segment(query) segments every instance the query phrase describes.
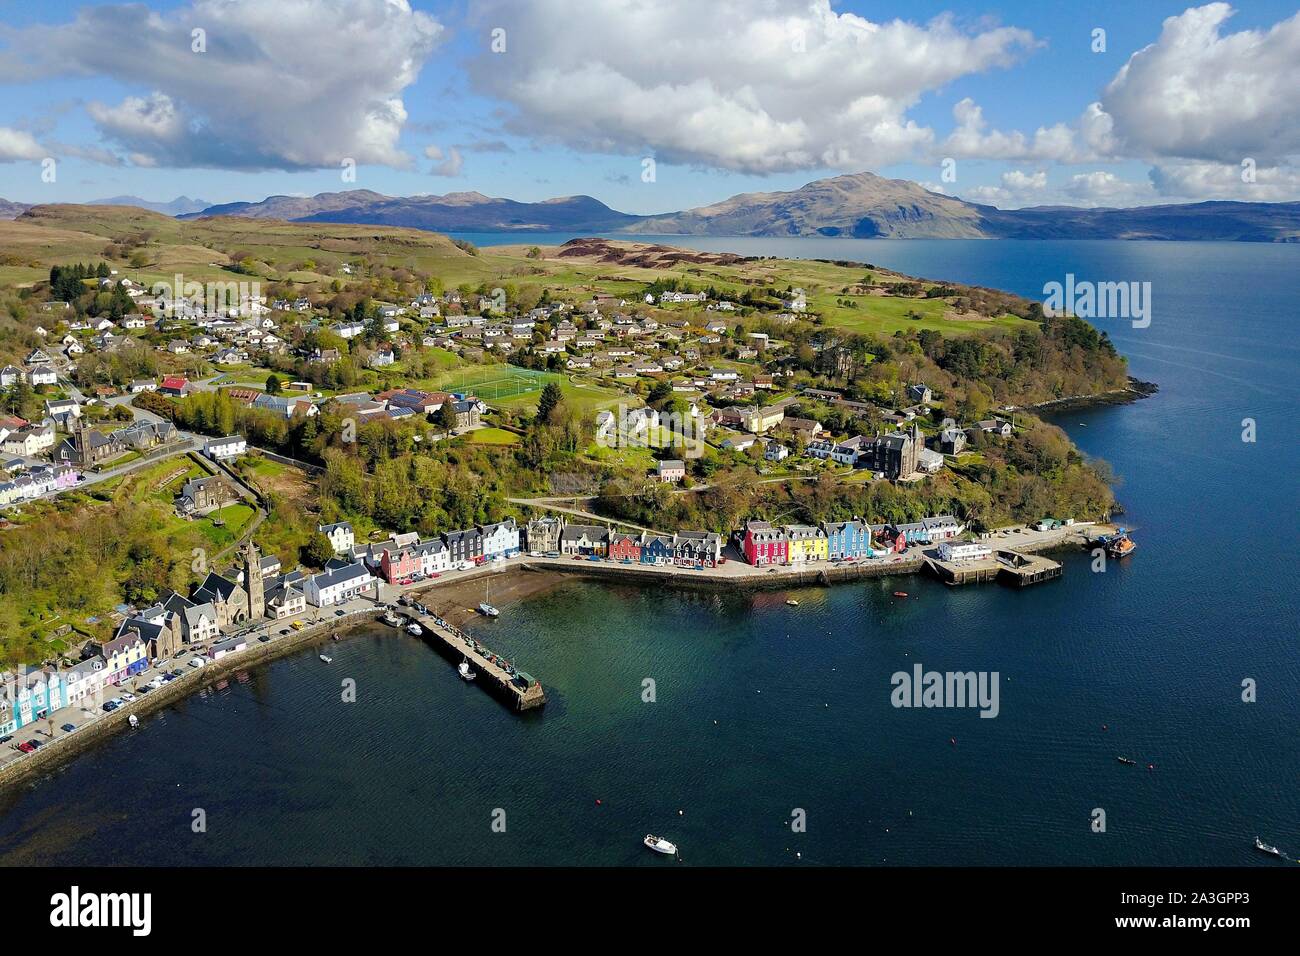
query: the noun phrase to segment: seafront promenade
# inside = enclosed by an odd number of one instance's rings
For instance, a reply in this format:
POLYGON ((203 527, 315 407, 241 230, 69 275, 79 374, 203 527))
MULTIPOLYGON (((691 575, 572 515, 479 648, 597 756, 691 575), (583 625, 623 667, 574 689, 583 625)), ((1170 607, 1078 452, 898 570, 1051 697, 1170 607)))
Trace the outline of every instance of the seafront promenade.
MULTIPOLYGON (((8 746, 0 747, 0 788, 72 756, 110 733, 130 732, 129 717, 156 711, 241 669, 270 661, 378 619, 385 609, 409 594, 414 598, 461 583, 511 571, 576 575, 600 580, 707 588, 776 589, 833 584, 884 576, 921 573, 938 556, 934 547, 918 545, 886 557, 840 562, 798 562, 788 565, 757 567, 746 564, 729 544, 724 562, 715 567, 660 566, 572 556, 550 557, 524 554, 466 569, 444 572, 434 579, 403 587, 380 583, 377 595, 355 598, 339 606, 312 609, 297 618, 305 626, 295 631, 288 621, 261 621, 221 638, 242 637, 247 646, 212 661, 208 645, 190 646, 176 656, 159 661, 96 699, 76 702, 20 729, 8 746), (102 710, 103 701, 128 693, 136 697, 110 712, 102 710), (34 738, 43 744, 33 753, 21 753, 16 744, 34 738), (151 680, 169 674, 177 675, 156 689, 147 689, 151 680), (205 660, 201 668, 189 665, 196 657, 205 660)), ((1022 527, 990 532, 979 539, 990 548, 1027 554, 1083 544, 1098 525, 1079 524, 1043 531, 1022 527)), ((529 662, 544 675, 545 662, 529 662)))

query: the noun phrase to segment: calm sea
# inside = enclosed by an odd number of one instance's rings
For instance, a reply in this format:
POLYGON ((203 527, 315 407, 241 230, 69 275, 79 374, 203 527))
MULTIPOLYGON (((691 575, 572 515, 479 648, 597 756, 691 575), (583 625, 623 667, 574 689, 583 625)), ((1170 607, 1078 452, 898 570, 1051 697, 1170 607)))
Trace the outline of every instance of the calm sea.
POLYGON ((571 583, 475 626, 484 638, 540 677, 551 699, 543 713, 520 718, 505 710, 422 645, 385 629, 333 647, 331 667, 303 651, 165 711, 33 784, 0 796, 0 862, 79 864, 520 864, 663 865, 638 842, 650 830, 678 842, 687 864, 853 864, 1273 864, 1250 846, 1256 835, 1300 857, 1300 661, 1296 588, 1300 362, 1296 323, 1300 247, 1237 244, 696 239, 672 237, 677 244, 758 254, 849 259, 1041 297, 1043 282, 1077 279, 1151 281, 1154 317, 1148 329, 1100 319, 1139 377, 1160 383, 1158 396, 1132 405, 1066 413, 1058 419, 1086 452, 1111 460, 1140 549, 1127 562, 1093 574, 1086 555, 1069 556, 1064 580, 1019 592, 993 585, 952 590, 918 577, 796 592, 796 609, 780 594, 700 594, 571 583), (975 711, 894 709, 889 676, 918 662, 927 669, 998 671, 1000 715, 982 720, 975 711), (357 703, 341 703, 342 678, 357 681, 357 703), (1244 679, 1256 681, 1258 702, 1241 701, 1244 679), (1090 831, 1095 808, 1106 811, 1106 833, 1090 831), (1243 418, 1254 420, 1257 441, 1242 442, 1243 418), (206 833, 191 830, 195 809, 205 811, 206 833), (806 833, 791 832, 796 810, 806 817, 806 833), (654 680, 654 703, 643 701, 645 680, 654 680))

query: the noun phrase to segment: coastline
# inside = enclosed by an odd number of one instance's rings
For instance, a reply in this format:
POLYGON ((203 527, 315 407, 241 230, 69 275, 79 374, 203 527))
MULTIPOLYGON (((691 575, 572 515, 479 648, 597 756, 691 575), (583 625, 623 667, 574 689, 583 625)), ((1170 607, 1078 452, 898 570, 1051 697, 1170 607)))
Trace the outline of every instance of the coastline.
POLYGON ((1159 391, 1159 384, 1147 382, 1129 376, 1128 384, 1125 388, 1087 395, 1068 396, 1022 407, 1025 411, 1046 411, 1054 413, 1100 406, 1110 406, 1127 404, 1152 397, 1159 391))
POLYGON ((129 727, 129 715, 144 716, 171 705, 203 688, 240 670, 268 663, 337 635, 342 636, 378 619, 381 612, 377 610, 352 613, 348 618, 324 621, 263 644, 256 642, 217 661, 208 661, 201 669, 188 669, 183 676, 106 714, 102 714, 89 723, 79 725, 77 731, 46 742, 35 752, 0 767, 0 790, 6 790, 72 759, 114 733, 129 727))
MULTIPOLYGON (((898 560, 759 569, 732 558, 722 567, 702 571, 674 567, 630 566, 615 562, 521 557, 505 567, 479 567, 463 577, 428 582, 401 592, 415 596, 441 617, 459 628, 478 617, 477 604, 490 585, 493 601, 513 603, 548 593, 573 578, 673 588, 756 591, 832 585, 895 575, 924 574, 927 559, 919 554, 898 560)), ((127 727, 130 714, 141 716, 160 710, 237 671, 267 664, 337 635, 341 638, 379 620, 387 599, 370 608, 350 612, 346 617, 328 619, 263 643, 257 642, 191 671, 165 685, 79 727, 76 732, 47 741, 38 751, 0 767, 0 791, 6 790, 78 756, 110 735, 127 727)), ((1015 549, 1028 554, 1074 548, 1096 524, 1084 524, 1050 532, 1008 531, 1036 536, 1014 544, 1015 549)))

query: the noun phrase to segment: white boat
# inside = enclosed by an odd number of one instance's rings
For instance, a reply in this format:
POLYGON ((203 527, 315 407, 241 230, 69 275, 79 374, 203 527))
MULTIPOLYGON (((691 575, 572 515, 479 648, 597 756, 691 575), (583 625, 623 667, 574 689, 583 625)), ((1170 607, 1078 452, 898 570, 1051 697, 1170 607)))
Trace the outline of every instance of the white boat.
POLYGON ((411 622, 406 629, 410 634, 417 636, 422 636, 422 628, 417 622, 411 622))
POLYGON ((1279 857, 1283 856, 1282 855, 1281 851, 1274 846, 1263 843, 1258 836, 1254 840, 1256 849, 1268 854, 1279 857))
POLYGON ((499 610, 486 602, 484 602, 479 605, 479 611, 486 616, 494 618, 499 616, 499 610))
POLYGON ((128 718, 129 725, 133 728, 138 727, 139 721, 138 717, 134 714, 130 714, 128 718))
POLYGON ((679 852, 678 847, 673 843, 663 838, 648 834, 643 839, 644 845, 650 849, 660 854, 676 856, 679 852))
POLYGON ((470 666, 465 659, 458 666, 458 672, 462 679, 466 681, 472 681, 477 677, 476 673, 470 666))
POLYGON ((382 617, 383 622, 391 626, 397 626, 401 621, 391 608, 387 609, 382 617))
POLYGON ((319 659, 327 664, 332 662, 332 658, 324 654, 320 654, 319 659))

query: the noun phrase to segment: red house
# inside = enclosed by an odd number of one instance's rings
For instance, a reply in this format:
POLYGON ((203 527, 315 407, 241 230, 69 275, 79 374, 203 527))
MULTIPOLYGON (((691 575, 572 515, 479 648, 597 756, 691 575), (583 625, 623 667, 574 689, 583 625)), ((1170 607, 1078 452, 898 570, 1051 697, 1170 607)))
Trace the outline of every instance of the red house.
POLYGON ((641 545, 639 536, 623 534, 612 534, 608 549, 608 558, 617 561, 629 560, 635 562, 639 562, 641 557, 641 545))
POLYGON ((383 577, 390 585, 408 577, 420 570, 421 564, 413 550, 406 548, 399 549, 388 549, 383 552, 380 562, 380 569, 383 577))
POLYGON ((783 531, 764 521, 750 521, 746 523, 743 544, 743 550, 746 561, 755 566, 770 564, 788 564, 788 539, 783 531))

